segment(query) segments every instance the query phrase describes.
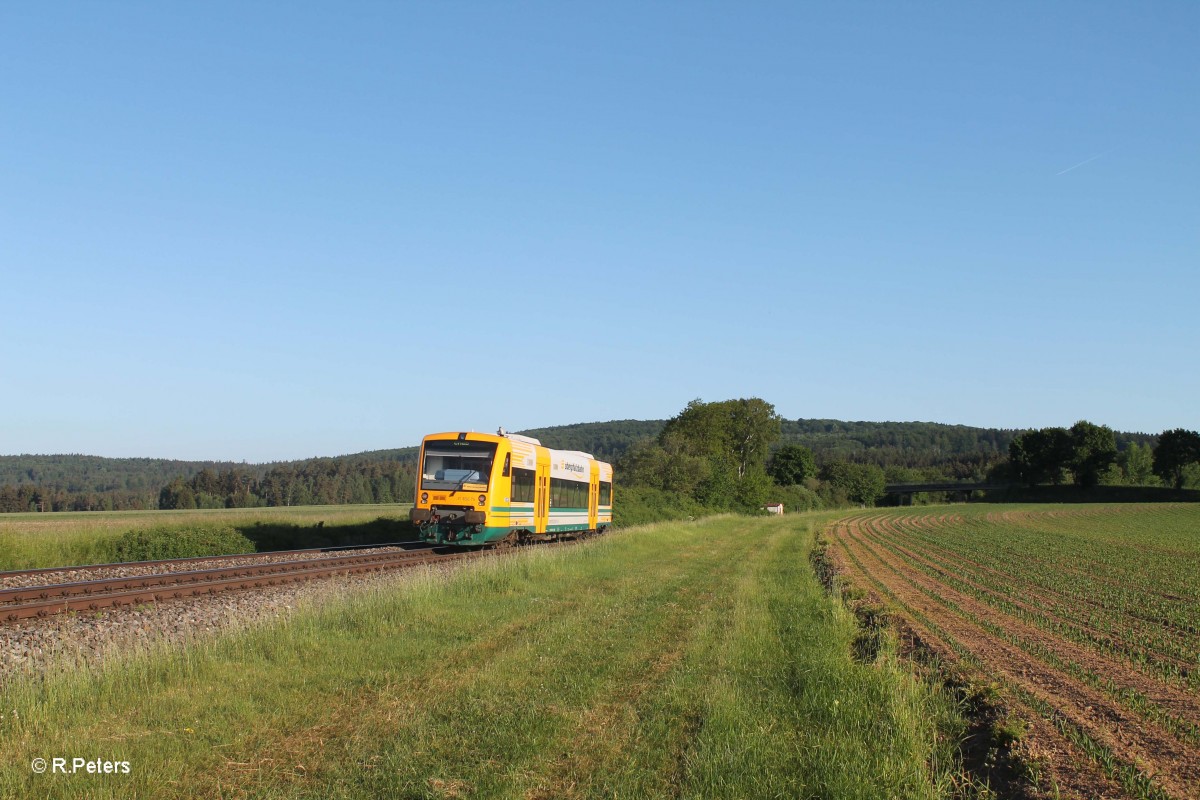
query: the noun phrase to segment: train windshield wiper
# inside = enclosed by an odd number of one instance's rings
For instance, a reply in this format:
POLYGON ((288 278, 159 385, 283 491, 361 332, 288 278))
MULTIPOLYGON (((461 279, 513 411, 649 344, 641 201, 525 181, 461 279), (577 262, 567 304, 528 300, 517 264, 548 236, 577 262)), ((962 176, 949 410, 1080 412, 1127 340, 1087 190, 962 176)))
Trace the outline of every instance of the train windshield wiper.
POLYGON ((470 479, 470 475, 473 474, 480 476, 475 480, 482 483, 482 471, 474 470, 466 476, 460 481, 454 491, 465 489, 465 485, 470 479))

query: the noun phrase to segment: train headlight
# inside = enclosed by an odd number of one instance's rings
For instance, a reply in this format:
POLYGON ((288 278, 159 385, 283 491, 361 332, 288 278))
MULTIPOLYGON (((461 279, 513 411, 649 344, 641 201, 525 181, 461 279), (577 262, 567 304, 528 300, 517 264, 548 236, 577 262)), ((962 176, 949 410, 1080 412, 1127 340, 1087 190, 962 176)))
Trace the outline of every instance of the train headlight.
POLYGON ((424 503, 428 501, 429 496, 427 492, 423 492, 420 496, 420 502, 424 503))
POLYGON ((486 495, 478 495, 478 505, 481 506, 485 505, 486 501, 486 495))

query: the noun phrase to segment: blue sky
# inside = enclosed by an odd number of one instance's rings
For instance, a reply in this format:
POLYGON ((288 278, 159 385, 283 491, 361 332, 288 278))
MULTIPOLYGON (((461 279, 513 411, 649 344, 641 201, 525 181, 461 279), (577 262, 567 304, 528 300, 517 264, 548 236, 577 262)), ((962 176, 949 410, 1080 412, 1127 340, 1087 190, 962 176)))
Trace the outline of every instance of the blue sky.
POLYGON ((148 3, 0 4, 0 451, 263 461, 405 446, 431 431, 670 417, 692 398, 765 397, 786 417, 933 421, 1004 427, 1068 425, 1083 417, 1124 430, 1199 429, 1200 282, 1200 5, 1193 3, 377 3, 148 3))

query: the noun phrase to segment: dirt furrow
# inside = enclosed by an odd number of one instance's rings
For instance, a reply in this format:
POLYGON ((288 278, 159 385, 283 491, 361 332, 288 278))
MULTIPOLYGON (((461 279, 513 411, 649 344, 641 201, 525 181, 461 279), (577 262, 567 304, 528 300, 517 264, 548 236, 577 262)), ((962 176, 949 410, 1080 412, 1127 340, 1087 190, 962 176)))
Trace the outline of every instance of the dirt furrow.
MULTIPOLYGON (((899 535, 919 537, 921 546, 964 565, 971 570, 992 576, 1003 582, 1016 580, 1018 576, 990 567, 955 550, 928 542, 927 538, 939 538, 931 529, 922 529, 914 525, 900 524, 889 527, 899 535)), ((1039 591, 1060 599, 1065 602, 1082 603, 1097 609, 1172 632, 1180 636, 1192 636, 1195 632, 1168 620, 1146 614, 1140 614, 1133 610, 1116 608, 1110 605, 1057 591, 1049 587, 1037 585, 1039 591)), ((1126 584, 1114 578, 1099 576, 1082 568, 1038 558, 1028 557, 1029 563, 1045 565, 1060 572, 1115 587, 1124 588, 1126 584)), ((1179 597, 1174 594, 1147 589, 1145 594, 1152 594, 1165 600, 1178 601, 1179 597)))
MULTIPOLYGON (((1102 574, 1096 568, 1104 568, 1110 565, 1089 563, 1090 571, 1070 563, 1037 556, 1030 553, 1021 552, 1021 559, 1031 563, 1045 565, 1054 569, 1070 572, 1094 582, 1125 589, 1129 588, 1128 579, 1118 574, 1102 574)), ((888 519, 898 524, 927 536, 941 536, 941 530, 950 526, 935 524, 935 518, 928 517, 897 516, 888 519)), ((1167 590, 1152 586, 1143 586, 1138 588, 1140 594, 1149 595, 1168 601, 1177 601, 1190 599, 1176 593, 1179 589, 1167 590)), ((983 518, 994 524, 998 524, 1002 521, 1012 522, 1011 518, 1002 515, 990 514, 983 518)), ((1169 626, 1171 622, 1149 617, 1143 617, 1133 614, 1137 618, 1169 626)), ((960 534, 962 529, 952 530, 954 534, 960 534)))
MULTIPOLYGON (((989 607, 914 570, 886 551, 877 553, 864 542, 858 526, 844 528, 844 540, 868 570, 904 603, 935 620, 979 661, 990 666, 998 674, 1056 709, 1061 715, 1147 775, 1174 797, 1197 798, 1200 785, 1200 754, 1155 726, 1145 723, 1100 692, 1046 664, 1017 647, 995 637, 966 617, 967 612, 987 619, 989 607)), ((1049 645, 1051 637, 1041 635, 1039 643, 1049 645)), ((1017 625, 1010 616, 1001 622, 1017 625)))
MULTIPOLYGON (((1074 744, 1034 710, 1014 700, 1013 705, 1020 710, 1019 716, 1028 722, 1030 728, 1025 738, 1026 757, 1034 760, 1048 772, 1041 788, 1048 791, 1047 796, 1076 800, 1127 800, 1128 795, 1074 744)), ((899 616, 895 621, 902 649, 906 652, 926 651, 944 664, 959 663, 959 657, 953 648, 917 620, 899 616)), ((881 597, 869 577, 846 553, 845 536, 833 530, 830 537, 837 543, 829 549, 830 557, 838 574, 845 576, 853 586, 867 593, 873 603, 881 603, 881 597)))
MULTIPOLYGON (((961 592, 922 572, 925 577, 960 598, 969 598, 973 607, 987 610, 976 615, 1045 646, 1061 658, 1083 665, 1125 687, 1133 688, 1175 716, 1200 726, 1200 708, 1194 694, 1180 686, 1168 684, 1147 675, 1134 667, 1123 657, 1116 657, 1093 646, 1068 640, 1012 615, 973 595, 961 592)), ((1049 612, 1046 606, 1005 596, 981 584, 959 575, 953 575, 954 579, 989 597, 1001 599, 1025 611, 1074 628, 1102 640, 1112 638, 1112 634, 1073 619, 1067 619, 1049 612)), ((888 541, 889 545, 903 556, 934 571, 947 572, 947 568, 896 542, 888 541)), ((1168 655, 1155 653, 1156 657, 1179 668, 1188 669, 1191 665, 1168 655)), ((1041 599, 1036 591, 1022 585, 1024 595, 1034 601, 1041 599)), ((870 534, 860 527, 860 533, 879 542, 870 534)))

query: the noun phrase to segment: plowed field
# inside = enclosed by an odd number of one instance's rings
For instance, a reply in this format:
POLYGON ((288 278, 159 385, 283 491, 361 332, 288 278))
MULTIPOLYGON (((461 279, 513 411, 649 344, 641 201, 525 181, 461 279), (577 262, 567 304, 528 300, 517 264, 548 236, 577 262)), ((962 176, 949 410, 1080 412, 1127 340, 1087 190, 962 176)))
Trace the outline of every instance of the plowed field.
POLYGON ((890 607, 916 639, 946 661, 956 662, 998 684, 1030 725, 1029 747, 1046 769, 1044 784, 1070 798, 1200 798, 1200 507, 1155 505, 1089 506, 965 506, 960 510, 901 509, 867 512, 841 520, 829 528, 830 554, 846 579, 890 607))

